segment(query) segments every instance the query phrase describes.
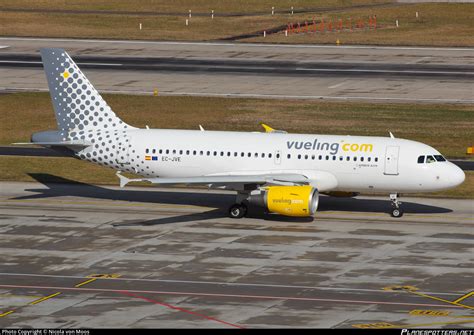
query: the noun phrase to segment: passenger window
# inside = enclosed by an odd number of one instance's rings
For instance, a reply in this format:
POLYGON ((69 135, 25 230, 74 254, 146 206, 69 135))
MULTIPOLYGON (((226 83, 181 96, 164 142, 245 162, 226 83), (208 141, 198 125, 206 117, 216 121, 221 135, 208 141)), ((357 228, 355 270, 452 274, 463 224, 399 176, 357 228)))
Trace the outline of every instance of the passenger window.
POLYGON ((368 160, 369 163, 371 161, 371 157, 368 157, 367 161, 368 160))
POLYGON ((231 156, 231 152, 227 152, 227 156, 230 157, 231 156))
POLYGON ((421 164, 424 163, 425 157, 424 155, 420 156, 419 155, 417 162, 419 163, 417 164, 421 164))
POLYGON ((441 155, 436 155, 434 156, 437 161, 440 162, 444 162, 447 160, 441 155))
POLYGON ((166 154, 169 154, 169 149, 167 149, 166 152, 166 154))
POLYGON ((152 149, 152 153, 155 154, 156 153, 156 149, 152 149))
POLYGON ((189 155, 190 154, 190 150, 186 150, 186 155, 189 155))
POLYGON ((280 158, 280 154, 278 152, 276 155, 277 160, 278 159, 280 158))
POLYGON ((335 161, 336 160, 336 156, 332 156, 333 161, 335 161))
POLYGON ((217 156, 217 151, 214 151, 213 154, 215 156, 217 156))
POLYGON ((319 155, 318 158, 320 160, 322 160, 322 155, 319 155))
POLYGON ((256 158, 258 158, 258 153, 255 153, 254 156, 256 158))
POLYGON ((307 160, 308 159, 308 155, 306 155, 303 157, 307 160))
POLYGON ((243 152, 241 152, 241 157, 244 157, 245 155, 245 153, 243 152))
POLYGON ((176 154, 176 150, 173 150, 172 153, 175 154, 176 154))
POLYGON ((361 157, 360 160, 362 163, 364 161, 364 157, 361 157))
POLYGON ((221 151, 220 154, 220 156, 224 156, 224 152, 221 151))
MULTIPOLYGON (((183 150, 180 150, 179 153, 181 156, 183 154, 183 150)), ((202 155, 202 152, 201 153, 202 155)))
POLYGON ((238 155, 238 153, 236 152, 234 152, 234 157, 237 157, 238 155))
POLYGON ((316 156, 315 158, 315 155, 312 155, 311 158, 313 160, 315 160, 316 156))
POLYGON ((298 159, 301 159, 301 154, 298 154, 297 158, 298 156, 298 159))
POLYGON ((207 151, 207 156, 210 156, 210 151, 207 151))
POLYGON ((431 163, 436 162, 435 158, 432 156, 430 155, 426 157, 426 163, 431 163))
POLYGON ((348 155, 346 158, 346 161, 350 161, 350 157, 348 155))
POLYGON ((265 153, 262 153, 261 156, 263 158, 265 158, 265 153))
POLYGON ((200 155, 203 156, 204 154, 204 152, 202 151, 200 151, 200 155))
POLYGON ((197 153, 197 151, 195 149, 193 152, 193 155, 196 155, 197 153))
POLYGON ((287 158, 290 159, 291 158, 291 154, 287 154, 287 158))
POLYGON ((251 157, 251 153, 249 152, 247 156, 250 157, 251 157))
POLYGON ((272 158, 272 154, 270 152, 268 155, 268 158, 272 158))
POLYGON ((327 154, 326 159, 327 160, 329 160, 329 156, 327 154))
POLYGON ((341 161, 343 161, 343 156, 340 156, 339 159, 341 161))
POLYGON ((148 148, 144 151, 147 153, 149 153, 149 149, 148 148))
POLYGON ((377 162, 378 162, 378 157, 375 157, 374 161, 377 162))
POLYGON ((354 156, 353 160, 356 161, 357 161, 357 156, 354 156))

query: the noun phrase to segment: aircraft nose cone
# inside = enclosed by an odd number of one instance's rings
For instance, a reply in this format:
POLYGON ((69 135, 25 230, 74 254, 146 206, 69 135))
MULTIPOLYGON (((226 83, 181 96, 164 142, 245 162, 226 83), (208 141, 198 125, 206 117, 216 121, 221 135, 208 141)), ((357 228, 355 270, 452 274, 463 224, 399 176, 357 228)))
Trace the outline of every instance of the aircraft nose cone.
POLYGON ((454 164, 453 163, 451 168, 450 175, 450 180, 452 184, 453 187, 457 186, 463 183, 465 179, 465 174, 463 170, 454 164))

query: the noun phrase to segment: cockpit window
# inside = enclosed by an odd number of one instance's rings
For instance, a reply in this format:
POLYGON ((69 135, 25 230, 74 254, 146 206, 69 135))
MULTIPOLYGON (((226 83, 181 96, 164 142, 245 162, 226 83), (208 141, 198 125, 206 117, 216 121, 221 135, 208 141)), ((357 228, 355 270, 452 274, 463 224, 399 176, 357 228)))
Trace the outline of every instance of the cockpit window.
POLYGON ((435 158, 433 156, 429 155, 428 157, 427 155, 426 162, 427 163, 432 163, 436 162, 435 158))
POLYGON ((424 155, 420 156, 419 155, 417 162, 420 164, 424 163, 425 157, 424 155))
POLYGON ((447 160, 441 155, 436 155, 434 156, 437 161, 440 162, 444 162, 447 160))

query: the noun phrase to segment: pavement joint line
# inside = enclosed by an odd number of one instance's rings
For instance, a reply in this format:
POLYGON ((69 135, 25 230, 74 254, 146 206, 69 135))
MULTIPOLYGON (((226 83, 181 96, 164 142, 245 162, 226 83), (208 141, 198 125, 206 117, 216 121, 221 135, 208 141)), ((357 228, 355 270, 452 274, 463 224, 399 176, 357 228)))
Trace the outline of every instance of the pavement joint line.
MULTIPOLYGON (((346 299, 332 299, 320 298, 289 296, 252 295, 227 294, 215 293, 192 292, 170 291, 138 290, 126 290, 130 293, 142 293, 181 296, 195 296, 217 298, 255 299, 281 300, 298 301, 311 301, 341 303, 366 304, 377 305, 415 306, 454 308, 461 308, 463 307, 455 304, 449 306, 438 304, 414 303, 407 302, 389 301, 356 300, 346 299)), ((101 293, 111 292, 120 293, 125 291, 121 289, 89 288, 81 287, 77 288, 71 287, 46 286, 24 285, 18 285, 0 284, 0 287, 6 288, 43 289, 51 290, 52 289, 68 291, 78 291, 103 292, 101 293)))
MULTIPOLYGON (((283 288, 306 289, 312 289, 342 291, 373 292, 382 292, 378 289, 368 289, 336 287, 321 287, 311 286, 289 285, 268 284, 252 283, 224 282, 202 281, 177 280, 137 278, 120 277, 116 277, 112 278, 106 278, 110 280, 123 281, 162 282, 169 283, 197 284, 198 285, 215 285, 238 286, 268 287, 283 288)), ((86 279, 90 277, 62 275, 32 274, 30 273, 0 273, 0 275, 11 276, 34 277, 64 278, 77 279, 86 279)), ((451 296, 459 296, 459 293, 441 292, 425 292, 423 293, 451 296)), ((384 292, 389 293, 392 291, 381 291, 384 292)))

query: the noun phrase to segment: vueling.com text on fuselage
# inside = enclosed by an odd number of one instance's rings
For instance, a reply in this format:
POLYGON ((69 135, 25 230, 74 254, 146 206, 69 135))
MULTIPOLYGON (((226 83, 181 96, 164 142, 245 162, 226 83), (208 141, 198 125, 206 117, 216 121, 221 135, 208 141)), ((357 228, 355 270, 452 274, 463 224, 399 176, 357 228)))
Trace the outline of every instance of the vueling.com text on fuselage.
POLYGON ((334 142, 331 143, 327 142, 320 142, 317 138, 312 141, 287 141, 287 149, 308 150, 314 150, 329 151, 330 154, 334 155, 338 153, 340 148, 345 152, 373 152, 373 145, 365 143, 352 143, 340 142, 342 143, 334 142))

